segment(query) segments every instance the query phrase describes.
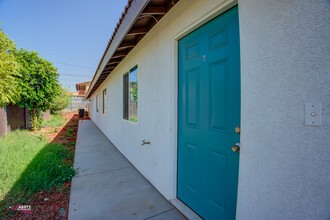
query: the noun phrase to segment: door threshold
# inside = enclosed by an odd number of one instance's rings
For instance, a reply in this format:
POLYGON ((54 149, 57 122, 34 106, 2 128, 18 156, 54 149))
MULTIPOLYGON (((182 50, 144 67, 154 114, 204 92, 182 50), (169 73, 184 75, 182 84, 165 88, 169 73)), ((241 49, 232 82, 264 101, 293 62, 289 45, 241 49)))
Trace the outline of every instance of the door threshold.
POLYGON ((202 218, 198 215, 191 209, 186 205, 178 199, 176 198, 177 199, 170 200, 171 204, 178 210, 187 218, 190 220, 202 220, 202 218))

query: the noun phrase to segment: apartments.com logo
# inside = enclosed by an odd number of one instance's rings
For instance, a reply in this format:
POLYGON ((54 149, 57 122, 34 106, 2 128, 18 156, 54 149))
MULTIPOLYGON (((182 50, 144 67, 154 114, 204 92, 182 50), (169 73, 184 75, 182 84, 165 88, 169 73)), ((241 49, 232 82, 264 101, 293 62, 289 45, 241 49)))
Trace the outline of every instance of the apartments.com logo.
POLYGON ((31 208, 31 205, 19 205, 19 204, 15 206, 8 207, 7 210, 10 210, 21 211, 28 214, 33 214, 33 212, 31 208))

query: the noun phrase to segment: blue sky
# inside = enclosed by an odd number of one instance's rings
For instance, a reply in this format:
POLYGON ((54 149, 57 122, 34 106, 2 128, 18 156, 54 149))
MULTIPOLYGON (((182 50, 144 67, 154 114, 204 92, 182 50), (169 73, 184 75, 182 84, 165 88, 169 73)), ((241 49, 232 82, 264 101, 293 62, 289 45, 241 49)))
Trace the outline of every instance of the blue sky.
POLYGON ((14 40, 18 48, 23 48, 36 51, 42 57, 54 63, 54 66, 58 68, 59 78, 62 85, 68 88, 72 91, 75 91, 75 83, 92 80, 92 78, 108 42, 128 0, 25 0, 0 0, 0 28, 9 35, 10 39, 14 40), (80 75, 78 77, 68 75, 80 75))

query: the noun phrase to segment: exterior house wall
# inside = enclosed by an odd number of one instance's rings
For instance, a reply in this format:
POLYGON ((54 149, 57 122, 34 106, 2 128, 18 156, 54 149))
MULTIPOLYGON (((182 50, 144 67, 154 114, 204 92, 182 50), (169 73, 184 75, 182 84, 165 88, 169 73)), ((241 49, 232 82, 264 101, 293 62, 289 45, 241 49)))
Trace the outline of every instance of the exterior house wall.
POLYGON ((173 146, 177 137, 175 133, 176 125, 175 113, 176 93, 177 75, 173 72, 174 66, 173 54, 175 56, 174 37, 179 34, 187 27, 196 22, 199 18, 209 14, 215 7, 226 1, 212 0, 214 1, 192 1, 184 0, 178 2, 140 42, 120 64, 116 68, 96 91, 91 95, 92 104, 90 117, 102 131, 113 143, 132 163, 168 200, 173 199, 177 196, 175 190, 176 174, 172 173, 177 169, 173 167, 176 160, 172 155, 176 155, 176 146, 173 146), (138 121, 136 124, 123 119, 123 75, 136 65, 138 65, 138 121), (102 90, 107 88, 107 115, 102 115, 102 90), (150 145, 141 146, 142 140, 151 141, 150 145), (96 112, 96 95, 98 95, 99 112, 96 112))
MULTIPOLYGON (((239 2, 240 35, 241 41, 241 87, 242 91, 241 122, 241 145, 237 219, 326 219, 329 215, 329 187, 325 184, 329 183, 329 125, 330 121, 329 80, 329 28, 328 22, 329 5, 328 1, 316 1, 312 3, 307 0, 281 1, 263 1, 251 0, 239 2), (304 127, 304 103, 308 101, 323 101, 323 127, 304 127)), ((113 143, 152 184, 169 200, 176 198, 177 112, 177 54, 176 41, 196 27, 219 14, 228 1, 211 0, 207 1, 181 0, 173 7, 116 68, 91 96, 90 117, 102 131, 113 143), (123 119, 123 75, 138 64, 138 123, 133 123, 123 119), (102 90, 107 88, 106 115, 102 114, 102 90), (150 145, 141 146, 142 140, 151 141, 150 145), (95 99, 98 94, 98 113, 95 99)))
POLYGON ((241 51, 241 125, 242 129, 241 140, 242 145, 240 159, 237 219, 329 219, 330 215, 329 207, 330 203, 330 105, 330 54, 329 50, 330 28, 329 22, 330 6, 330 1, 311 1, 307 0, 275 1, 241 0, 239 4, 241 51), (323 127, 304 126, 304 103, 311 101, 323 102, 323 127))

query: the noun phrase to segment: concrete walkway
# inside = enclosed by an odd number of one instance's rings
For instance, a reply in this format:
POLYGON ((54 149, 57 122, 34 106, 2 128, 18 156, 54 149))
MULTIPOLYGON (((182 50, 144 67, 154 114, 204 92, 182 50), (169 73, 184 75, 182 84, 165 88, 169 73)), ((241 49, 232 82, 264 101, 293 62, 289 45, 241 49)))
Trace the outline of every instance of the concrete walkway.
POLYGON ((81 120, 79 126, 74 164, 74 168, 78 169, 78 174, 73 178, 70 198, 69 215, 69 220, 80 219, 114 219, 118 220, 135 219, 169 219, 173 220, 178 219, 185 219, 180 212, 175 209, 135 168, 116 148, 102 133, 91 120, 81 120))

